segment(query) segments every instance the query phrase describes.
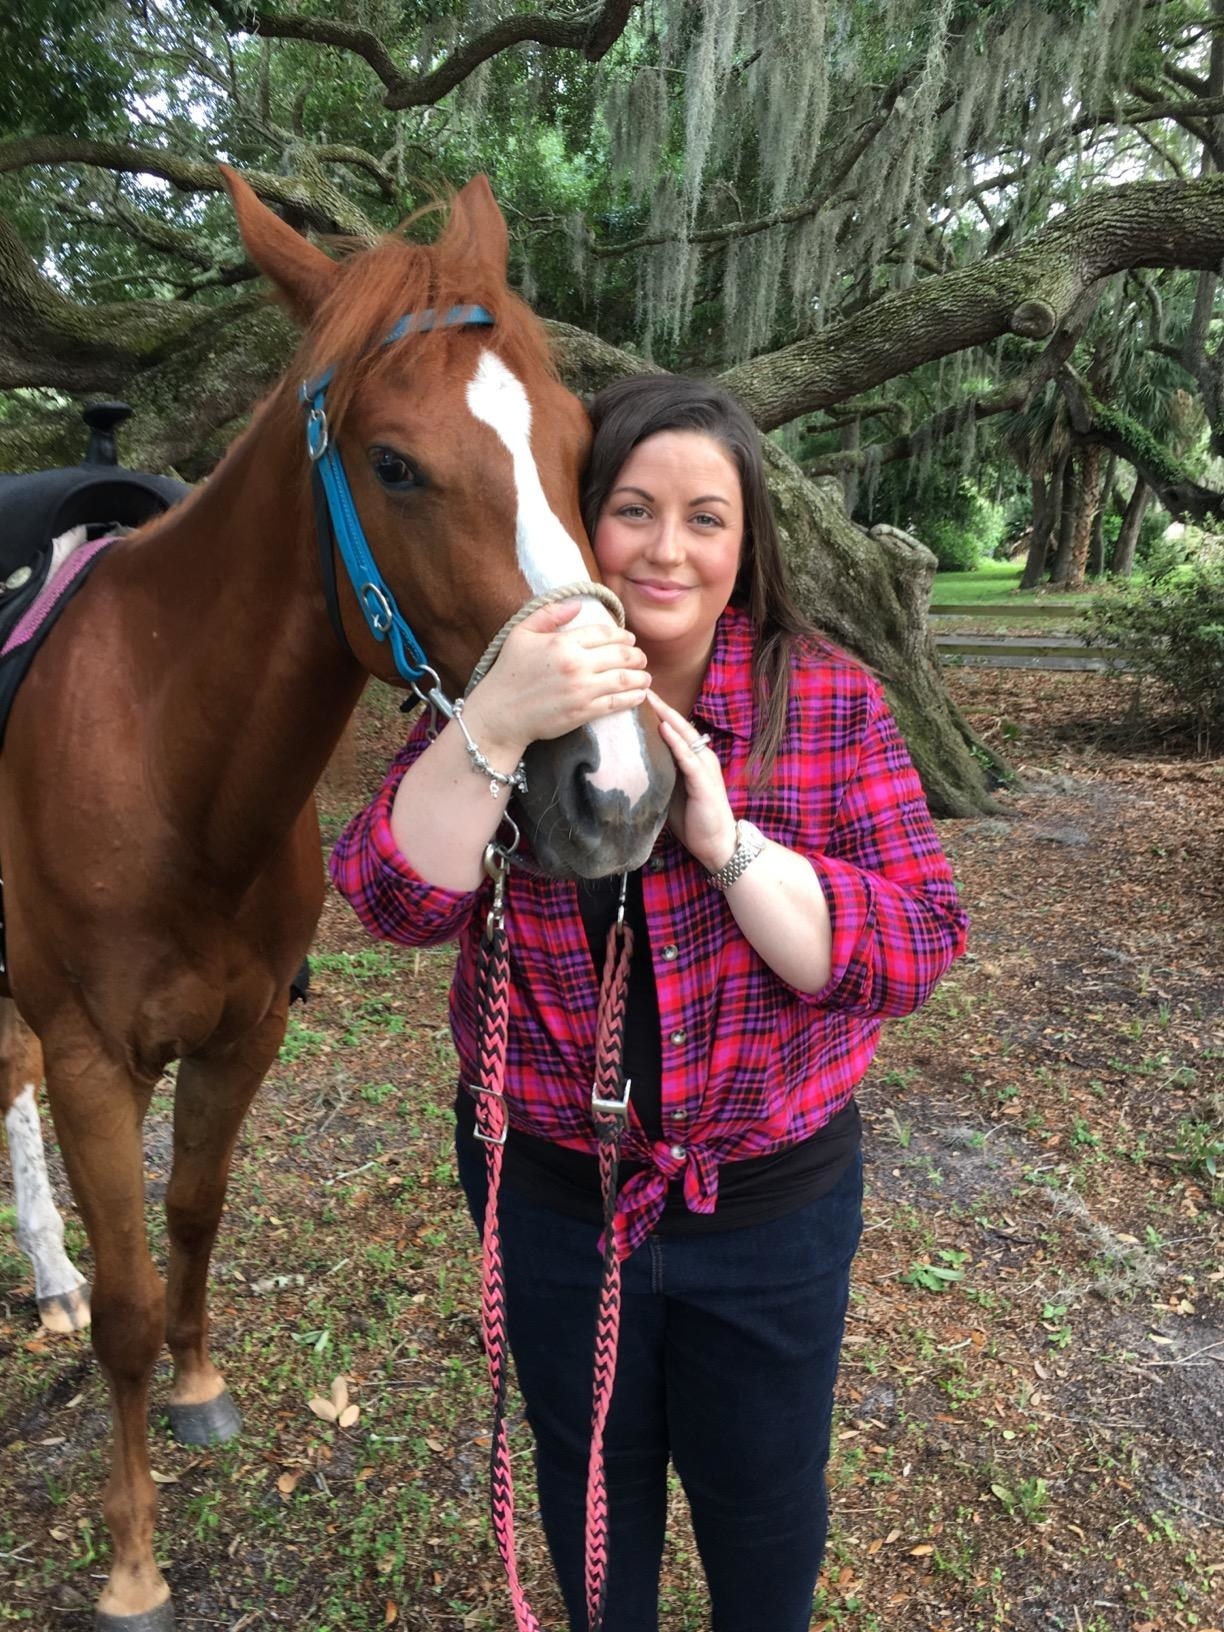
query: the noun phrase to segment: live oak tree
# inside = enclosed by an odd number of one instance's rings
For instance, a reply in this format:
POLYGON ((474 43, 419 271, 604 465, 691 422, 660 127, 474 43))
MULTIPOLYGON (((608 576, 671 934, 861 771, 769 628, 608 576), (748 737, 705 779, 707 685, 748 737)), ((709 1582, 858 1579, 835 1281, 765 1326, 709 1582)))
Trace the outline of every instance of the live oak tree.
POLYGON ((1003 771, 948 702, 924 618, 933 558, 902 535, 852 525, 828 473, 867 489, 883 464, 906 459, 917 473, 948 450, 968 464, 980 422, 1023 414, 1048 391, 1058 394, 1076 456, 1113 459, 1183 514, 1219 515, 1224 500, 1161 442, 1159 413, 1140 423, 1084 370, 1093 316, 1120 302, 1179 371, 1171 386, 1191 396, 1217 447, 1224 446, 1220 353, 1211 302, 1224 248, 1224 0, 763 0, 725 8, 678 0, 527 4, 201 0, 25 0, 20 27, 0 20, 8 76, 0 93, 0 469, 28 469, 78 458, 80 401, 121 394, 138 410, 123 444, 129 463, 201 476, 287 358, 293 336, 245 262, 220 194, 216 160, 227 159, 301 231, 363 241, 480 168, 489 173, 512 227, 514 278, 551 323, 560 370, 581 391, 632 370, 664 365, 715 374, 738 393, 767 432, 785 537, 807 605, 820 623, 883 673, 935 808, 958 814, 988 808, 987 771, 1003 771), (827 427, 835 447, 801 471, 789 457, 799 425, 827 427))

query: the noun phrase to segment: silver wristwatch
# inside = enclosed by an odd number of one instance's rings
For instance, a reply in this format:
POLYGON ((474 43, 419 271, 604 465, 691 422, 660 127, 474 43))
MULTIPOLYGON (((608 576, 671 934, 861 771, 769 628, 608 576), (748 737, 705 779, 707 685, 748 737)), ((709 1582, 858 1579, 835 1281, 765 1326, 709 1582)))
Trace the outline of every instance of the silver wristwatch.
POLYGON ((736 843, 731 858, 718 869, 708 873, 709 882, 720 891, 726 891, 743 873, 764 848, 766 843, 765 837, 755 825, 741 818, 736 824, 736 843))

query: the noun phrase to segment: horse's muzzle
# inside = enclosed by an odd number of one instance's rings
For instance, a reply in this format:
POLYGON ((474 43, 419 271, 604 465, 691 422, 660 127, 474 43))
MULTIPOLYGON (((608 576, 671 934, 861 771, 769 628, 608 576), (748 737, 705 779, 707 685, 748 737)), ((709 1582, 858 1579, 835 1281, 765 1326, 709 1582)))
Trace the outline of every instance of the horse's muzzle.
POLYGON ((595 730, 588 726, 556 740, 532 744, 525 757, 528 792, 515 800, 535 862, 545 871, 556 878, 600 878, 643 866, 666 818, 675 777, 675 765, 649 717, 647 730, 640 711, 634 727, 641 759, 621 769, 609 766, 595 730))

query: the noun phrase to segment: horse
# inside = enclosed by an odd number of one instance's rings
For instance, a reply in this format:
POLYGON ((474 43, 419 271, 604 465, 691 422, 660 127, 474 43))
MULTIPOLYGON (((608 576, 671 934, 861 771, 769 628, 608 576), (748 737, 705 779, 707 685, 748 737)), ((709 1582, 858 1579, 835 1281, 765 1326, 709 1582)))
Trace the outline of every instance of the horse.
POLYGON ((40 1322, 50 1334, 67 1334, 90 1325, 90 1303, 85 1278, 64 1251, 64 1224, 51 1192, 36 1093, 44 1073, 39 1041, 21 1019, 12 1001, 0 1001, 0 1113, 4 1121, 12 1166, 17 1242, 30 1261, 40 1322))
MULTIPOLYGON (((220 1441, 238 1430, 238 1412, 209 1353, 206 1278, 240 1124, 283 1039, 290 981, 305 955, 323 903, 324 875, 313 791, 370 674, 403 685, 403 666, 383 615, 391 603, 410 610, 431 697, 458 696, 494 636, 528 598, 596 574, 579 514, 578 479, 590 438, 584 409, 554 375, 543 328, 507 285, 507 229, 485 177, 456 194, 444 232, 428 247, 393 236, 337 261, 296 233, 222 165, 245 250, 304 331, 296 359, 209 479, 173 510, 110 546, 50 632, 15 698, 0 756, 0 833, 10 997, 41 1046, 54 1129, 93 1252, 92 1345, 111 1390, 112 1462, 103 1508, 113 1552, 95 1623, 106 1632, 166 1632, 174 1623, 169 1588, 153 1557, 156 1497, 149 1466, 146 1397, 163 1340, 171 1352, 170 1425, 186 1441, 220 1441), (164 1287, 150 1256, 143 1217, 142 1119, 166 1064, 177 1057, 173 1162, 165 1198, 169 1260, 164 1287), (312 503, 312 470, 327 445, 339 456, 380 586, 327 577, 339 542, 312 503)), ((536 863, 558 877, 599 876, 642 864, 666 816, 673 768, 646 710, 610 717, 529 752, 515 814, 536 863)), ((579 617, 612 616, 594 592, 579 617)))

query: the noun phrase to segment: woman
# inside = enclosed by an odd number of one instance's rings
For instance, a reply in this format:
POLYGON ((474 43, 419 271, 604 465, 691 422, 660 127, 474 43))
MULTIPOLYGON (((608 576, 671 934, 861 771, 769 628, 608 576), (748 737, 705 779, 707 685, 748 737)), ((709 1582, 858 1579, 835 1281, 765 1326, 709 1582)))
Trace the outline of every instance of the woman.
MULTIPOLYGON (((651 704, 679 771, 668 825, 645 868, 628 881, 627 919, 636 932, 628 995, 624 1075, 631 1081, 631 1119, 614 1230, 624 1266, 620 1350, 606 1444, 611 1537, 605 1632, 656 1630, 669 1461, 675 1465, 689 1502, 718 1632, 807 1632, 826 1533, 825 1482, 835 1373, 861 1216, 860 1128, 852 1091, 873 1056, 882 1017, 913 1011, 964 946, 965 922, 917 780, 875 680, 808 626, 791 601, 755 429, 737 402, 703 383, 655 375, 614 385, 597 398, 583 509, 603 579, 625 604, 627 631, 568 626, 573 607, 545 608, 521 624, 465 705, 465 724, 490 764, 509 777, 530 740, 554 738, 608 710, 651 704)), ((598 978, 619 884, 563 884, 516 873, 511 877, 512 1039, 505 1087, 513 1125, 506 1148, 501 1214, 511 1350, 536 1441, 541 1514, 574 1632, 586 1629, 582 1539, 602 1208, 589 1103, 598 978)), ((472 770, 461 733, 449 726, 431 745, 418 727, 374 803, 348 826, 332 860, 333 877, 372 931, 415 945, 461 938, 451 1017, 465 1081, 474 1080, 473 949, 482 929, 481 857, 503 808, 472 770)), ((459 1092, 459 1170, 478 1225, 484 1209, 484 1166, 469 1095, 459 1092)))

